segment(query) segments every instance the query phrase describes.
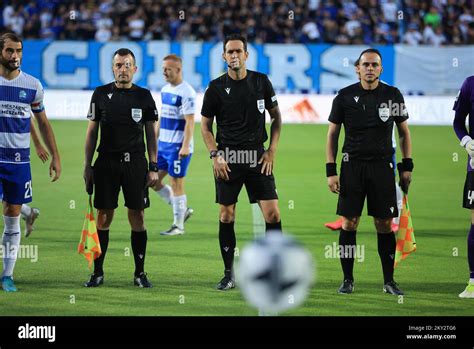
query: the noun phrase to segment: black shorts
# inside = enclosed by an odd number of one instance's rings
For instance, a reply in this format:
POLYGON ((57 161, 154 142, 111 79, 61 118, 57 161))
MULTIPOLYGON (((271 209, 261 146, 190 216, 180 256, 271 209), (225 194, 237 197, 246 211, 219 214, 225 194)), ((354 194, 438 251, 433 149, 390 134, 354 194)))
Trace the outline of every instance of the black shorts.
MULTIPOLYGON (((254 163, 253 164, 233 163, 227 162, 231 172, 228 173, 229 177, 228 181, 221 179, 215 179, 216 195, 216 203, 228 206, 238 202, 238 197, 244 183, 250 203, 255 203, 261 200, 271 200, 278 199, 275 182, 273 174, 268 176, 261 173, 262 164, 254 163)), ((249 151, 255 151, 254 159, 258 162, 264 151, 262 147, 261 149, 249 151)))
POLYGON ((342 161, 340 176, 340 191, 337 209, 337 214, 346 217, 360 217, 364 206, 365 197, 367 196, 368 215, 379 218, 397 217, 398 215, 395 180, 395 176, 392 162, 389 160, 365 161, 360 161, 354 160, 346 162, 342 161))
POLYGON ((463 207, 469 209, 474 209, 474 172, 472 171, 468 171, 466 175, 465 184, 464 183, 463 202, 463 207))
POLYGON ((134 155, 120 154, 100 154, 93 166, 94 178, 94 188, 95 192, 94 199, 94 207, 98 209, 114 209, 118 207, 118 198, 121 187, 127 209, 140 210, 149 207, 148 187, 145 188, 148 169, 147 160, 143 154, 134 155))

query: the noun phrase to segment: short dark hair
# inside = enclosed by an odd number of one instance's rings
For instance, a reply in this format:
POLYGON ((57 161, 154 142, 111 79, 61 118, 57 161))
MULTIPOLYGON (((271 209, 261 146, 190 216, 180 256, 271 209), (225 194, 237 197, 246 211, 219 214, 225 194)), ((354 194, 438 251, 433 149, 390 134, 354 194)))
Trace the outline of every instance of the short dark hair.
POLYGON ((117 55, 124 57, 123 56, 131 55, 134 61, 134 64, 136 64, 136 61, 135 56, 132 51, 126 48, 121 48, 117 50, 116 50, 113 55, 113 58, 117 55))
POLYGON ((12 32, 7 32, 0 36, 0 50, 3 50, 6 40, 10 40, 14 42, 18 42, 21 43, 22 47, 23 47, 22 39, 16 34, 12 32))
POLYGON ((227 35, 225 38, 223 46, 224 54, 226 51, 226 44, 230 41, 237 40, 242 42, 244 47, 244 51, 247 52, 247 39, 243 36, 240 34, 235 33, 233 34, 227 35))
POLYGON ((360 59, 359 58, 354 62, 354 66, 357 67, 359 65, 360 59))
POLYGON ((363 54, 368 53, 373 53, 377 54, 380 58, 381 62, 382 60, 382 56, 379 50, 373 48, 369 48, 361 52, 361 53, 357 61, 357 66, 363 54))

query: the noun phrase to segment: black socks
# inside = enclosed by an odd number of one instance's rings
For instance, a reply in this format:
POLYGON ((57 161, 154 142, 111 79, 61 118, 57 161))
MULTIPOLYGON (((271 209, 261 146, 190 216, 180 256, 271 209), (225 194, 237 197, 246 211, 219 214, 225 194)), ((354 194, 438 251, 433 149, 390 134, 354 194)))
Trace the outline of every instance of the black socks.
POLYGON ((139 275, 144 272, 144 266, 146 250, 147 240, 147 231, 146 230, 142 231, 131 231, 131 240, 132 250, 134 255, 135 265, 135 277, 141 276, 139 275))
POLYGON ((394 269, 394 260, 396 248, 396 241, 395 234, 392 232, 388 233, 377 233, 378 243, 378 252, 381 260, 384 278, 384 284, 393 281, 394 269))
POLYGON ((356 249, 356 231, 347 231, 342 228, 340 232, 339 239, 340 259, 342 268, 344 275, 344 279, 354 280, 353 275, 353 271, 354 261, 356 249))
MULTIPOLYGON (((146 250, 147 240, 147 230, 138 232, 132 231, 131 234, 131 240, 132 250, 134 255, 135 265, 135 276, 139 276, 144 270, 144 266, 146 250)), ((101 276, 104 274, 103 269, 103 265, 107 250, 109 241, 109 230, 98 230, 99 242, 100 242, 102 254, 94 262, 94 274, 101 276)))
POLYGON ((98 258, 94 260, 94 274, 100 276, 104 275, 103 269, 103 265, 108 246, 109 240, 109 230, 97 230, 100 244, 102 253, 101 254, 98 258))
POLYGON ((233 265, 234 255, 234 250, 236 246, 236 239, 234 229, 234 222, 227 223, 219 222, 219 241, 221 253, 225 268, 225 275, 230 277, 233 265))
POLYGON ((265 232, 267 233, 272 230, 276 231, 280 231, 281 233, 282 228, 281 223, 281 219, 279 222, 273 223, 265 223, 265 232))

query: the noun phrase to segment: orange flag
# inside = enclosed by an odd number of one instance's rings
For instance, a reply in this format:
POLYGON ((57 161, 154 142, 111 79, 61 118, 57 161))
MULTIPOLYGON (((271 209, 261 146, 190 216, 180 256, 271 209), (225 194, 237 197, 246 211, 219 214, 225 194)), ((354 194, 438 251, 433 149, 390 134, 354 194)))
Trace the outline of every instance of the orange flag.
POLYGON ((399 228, 398 232, 396 236, 396 250, 394 262, 394 268, 404 259, 411 253, 416 251, 416 243, 415 238, 410 209, 408 203, 408 198, 406 194, 403 197, 403 205, 400 217, 399 228))
POLYGON ((94 216, 91 196, 89 196, 89 202, 88 209, 83 226, 80 242, 78 246, 78 253, 83 255, 88 261, 89 269, 91 269, 93 260, 97 258, 102 254, 101 249, 95 221, 94 216))

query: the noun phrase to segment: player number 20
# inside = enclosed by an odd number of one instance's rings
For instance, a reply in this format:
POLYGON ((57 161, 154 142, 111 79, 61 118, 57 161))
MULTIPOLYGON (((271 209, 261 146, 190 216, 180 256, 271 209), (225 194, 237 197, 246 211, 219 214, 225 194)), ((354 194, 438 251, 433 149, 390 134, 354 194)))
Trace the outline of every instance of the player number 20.
POLYGON ((177 173, 177 174, 181 172, 181 165, 179 160, 175 160, 173 164, 175 173, 177 173))
POLYGON ((24 198, 27 199, 32 197, 32 181, 29 181, 25 183, 25 191, 24 198))

